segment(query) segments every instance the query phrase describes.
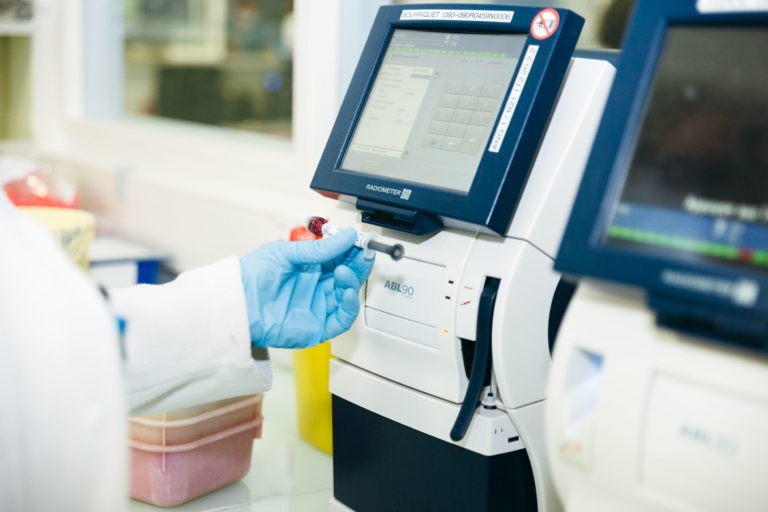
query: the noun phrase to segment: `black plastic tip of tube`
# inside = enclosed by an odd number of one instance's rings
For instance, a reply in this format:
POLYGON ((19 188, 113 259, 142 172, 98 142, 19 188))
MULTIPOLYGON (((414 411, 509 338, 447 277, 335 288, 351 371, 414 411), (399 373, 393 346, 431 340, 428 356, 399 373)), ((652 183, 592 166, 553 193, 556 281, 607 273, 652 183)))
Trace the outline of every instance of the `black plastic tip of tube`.
POLYGON ((389 245, 374 240, 368 241, 368 248, 378 252, 384 253, 389 255, 395 261, 399 260, 403 257, 404 253, 404 247, 400 244, 389 245))
POLYGON ((404 247, 400 244, 393 244, 395 245, 391 246, 391 250, 389 254, 394 261, 397 261, 401 259, 404 255, 404 247))

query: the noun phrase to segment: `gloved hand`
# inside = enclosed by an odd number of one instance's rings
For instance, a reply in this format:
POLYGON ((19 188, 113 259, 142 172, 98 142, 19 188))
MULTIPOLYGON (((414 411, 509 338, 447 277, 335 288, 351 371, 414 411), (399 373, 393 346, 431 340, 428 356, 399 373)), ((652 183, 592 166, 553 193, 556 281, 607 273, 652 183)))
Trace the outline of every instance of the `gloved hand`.
POLYGON ((358 313, 360 288, 370 274, 374 260, 364 258, 362 250, 354 246, 356 231, 348 227, 334 236, 315 241, 274 242, 253 251, 241 259, 240 264, 247 306, 252 345, 259 347, 298 348, 309 347, 339 335, 351 327, 358 313))

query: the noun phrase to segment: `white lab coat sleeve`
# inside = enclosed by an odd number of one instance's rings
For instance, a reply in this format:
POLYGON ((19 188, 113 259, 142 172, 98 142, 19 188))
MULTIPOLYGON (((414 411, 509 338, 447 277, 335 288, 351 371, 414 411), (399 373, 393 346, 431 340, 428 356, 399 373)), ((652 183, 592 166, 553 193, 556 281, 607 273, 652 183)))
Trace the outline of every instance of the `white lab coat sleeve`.
POLYGON ((180 274, 174 281, 161 285, 140 285, 110 291, 110 303, 114 313, 125 321, 124 344, 125 368, 129 405, 133 415, 178 409, 231 397, 263 392, 271 387, 272 376, 269 360, 255 360, 252 356, 247 312, 238 257, 231 257, 216 263, 180 274))

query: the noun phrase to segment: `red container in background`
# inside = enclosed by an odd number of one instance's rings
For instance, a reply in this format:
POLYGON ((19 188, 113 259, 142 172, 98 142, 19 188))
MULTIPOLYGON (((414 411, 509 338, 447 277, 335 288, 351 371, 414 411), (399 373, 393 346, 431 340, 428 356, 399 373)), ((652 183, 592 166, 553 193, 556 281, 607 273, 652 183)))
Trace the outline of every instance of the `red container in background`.
POLYGON ((12 203, 17 206, 36 206, 70 208, 78 208, 80 200, 78 192, 75 186, 67 180, 57 175, 41 171, 35 171, 20 179, 14 180, 3 185, 3 189, 12 203))

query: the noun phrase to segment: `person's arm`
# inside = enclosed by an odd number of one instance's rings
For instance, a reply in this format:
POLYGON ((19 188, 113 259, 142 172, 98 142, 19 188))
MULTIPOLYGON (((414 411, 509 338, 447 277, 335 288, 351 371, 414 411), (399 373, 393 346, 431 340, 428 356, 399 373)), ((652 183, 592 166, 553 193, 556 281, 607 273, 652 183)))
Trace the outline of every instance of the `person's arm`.
POLYGON ((173 282, 161 285, 142 285, 110 291, 110 302, 114 313, 125 321, 124 342, 126 384, 130 409, 135 413, 171 410, 230 397, 263 392, 271 387, 271 370, 268 361, 257 361, 252 358, 248 318, 239 262, 235 256, 210 265, 183 273, 173 282))
POLYGON ((305 348, 335 337, 351 327, 358 313, 360 289, 372 270, 373 260, 365 258, 361 250, 355 247, 356 231, 347 228, 331 238, 302 242, 274 242, 251 252, 240 260, 233 257, 218 263, 184 273, 171 283, 160 285, 140 285, 110 292, 110 301, 114 312, 125 321, 124 348, 129 405, 134 412, 170 410, 230 397, 266 391, 271 385, 271 372, 268 361, 252 359, 252 347, 305 348))

